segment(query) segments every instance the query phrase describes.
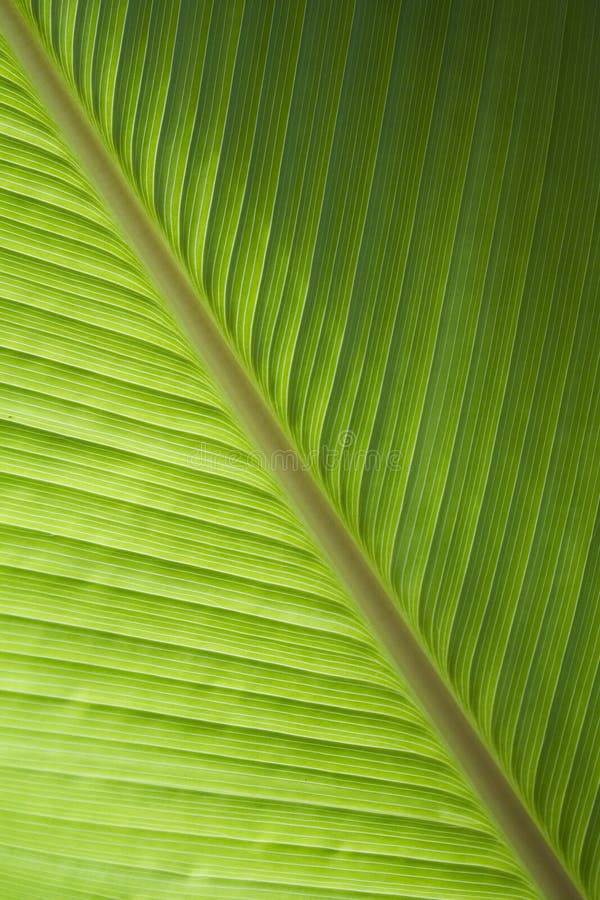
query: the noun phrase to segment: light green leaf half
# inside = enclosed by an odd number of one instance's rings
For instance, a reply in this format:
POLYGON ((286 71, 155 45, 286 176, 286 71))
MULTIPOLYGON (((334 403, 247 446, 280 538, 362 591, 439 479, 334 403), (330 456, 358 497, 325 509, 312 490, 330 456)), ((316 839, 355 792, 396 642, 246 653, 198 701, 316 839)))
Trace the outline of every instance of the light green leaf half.
MULTIPOLYGON (((21 9, 226 336, 463 708, 572 878, 588 898, 600 897, 599 818, 600 349, 598 211, 600 12, 593 3, 365 2, 151 2, 147 0, 21 0, 21 9)), ((301 521, 124 238, 5 44, 0 55, 0 342, 2 689, 0 747, 0 870, 3 897, 404 898, 532 898, 538 891, 362 618, 352 597, 301 521)))

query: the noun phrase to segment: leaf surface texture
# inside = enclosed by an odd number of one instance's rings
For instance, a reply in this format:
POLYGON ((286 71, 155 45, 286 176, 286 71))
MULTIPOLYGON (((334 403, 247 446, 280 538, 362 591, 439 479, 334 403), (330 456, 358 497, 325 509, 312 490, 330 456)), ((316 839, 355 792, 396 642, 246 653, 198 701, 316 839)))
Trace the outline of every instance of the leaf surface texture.
MULTIPOLYGON (((21 3, 25 13, 234 347, 443 675, 576 881, 593 897, 600 895, 598 859, 599 439, 598 193, 599 17, 594 3, 384 3, 61 2, 21 3)), ((402 684, 169 314, 6 49, 1 62, 2 483, 4 643, 2 870, 12 896, 392 897, 531 897, 536 891, 402 684)))

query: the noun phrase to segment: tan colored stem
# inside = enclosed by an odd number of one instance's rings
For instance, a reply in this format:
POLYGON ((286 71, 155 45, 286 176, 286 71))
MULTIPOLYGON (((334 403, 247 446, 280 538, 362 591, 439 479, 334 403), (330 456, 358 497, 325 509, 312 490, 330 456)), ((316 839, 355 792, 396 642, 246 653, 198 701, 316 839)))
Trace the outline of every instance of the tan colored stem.
POLYGON ((0 22, 4 35, 34 85, 156 285, 185 334, 227 396, 263 453, 276 463, 276 474, 295 507, 347 586, 367 620, 441 736, 460 764, 538 885, 550 900, 574 900, 582 897, 554 852, 430 661, 361 550, 309 472, 301 466, 293 447, 253 382, 225 340, 208 309, 120 171, 33 32, 9 0, 0 0, 0 22))

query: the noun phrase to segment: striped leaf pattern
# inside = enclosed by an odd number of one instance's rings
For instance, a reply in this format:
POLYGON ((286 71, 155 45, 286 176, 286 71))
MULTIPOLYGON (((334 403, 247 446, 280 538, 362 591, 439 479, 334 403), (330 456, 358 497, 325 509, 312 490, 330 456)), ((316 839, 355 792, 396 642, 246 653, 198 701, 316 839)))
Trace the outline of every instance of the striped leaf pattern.
POLYGON ((494 827, 369 635, 347 597, 171 320, 5 49, 0 60, 2 87, 0 212, 2 276, 2 657, 1 820, 0 863, 4 897, 273 897, 436 896, 441 885, 445 896, 533 897, 532 889, 494 827))
MULTIPOLYGON (((20 6, 266 398, 573 877, 591 897, 600 896, 600 741, 599 310, 600 8, 590 0, 485 3, 467 0, 246 1, 20 0, 20 6)), ((287 503, 96 198, 8 54, 2 60, 2 211, 4 502, 8 676, 5 788, 4 870, 14 896, 354 897, 530 897, 535 891, 357 616, 353 604, 287 503)))

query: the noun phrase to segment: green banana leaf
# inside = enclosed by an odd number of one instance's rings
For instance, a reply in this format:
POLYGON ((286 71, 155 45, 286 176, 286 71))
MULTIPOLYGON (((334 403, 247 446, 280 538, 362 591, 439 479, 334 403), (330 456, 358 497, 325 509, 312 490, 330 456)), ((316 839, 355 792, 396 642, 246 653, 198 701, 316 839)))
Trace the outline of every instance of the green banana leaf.
POLYGON ((600 6, 592 0, 273 0, 0 0, 0 90, 0 897, 5 898, 187 898, 253 900, 600 898, 600 228, 600 6), (435 712, 436 697, 454 706, 473 747, 474 767, 457 751, 450 719, 435 712), (389 614, 390 629, 378 623, 350 570, 366 574, 389 614), (185 313, 163 275, 169 269, 193 298, 185 313), (410 670, 412 650, 435 668, 432 684, 410 670), (496 780, 513 798, 506 818, 491 796, 496 780), (102 159, 123 189, 115 202, 102 159), (283 435, 275 460, 265 433, 283 435), (534 838, 519 838, 520 815, 534 838), (208 329, 197 343, 196 314, 208 329))

